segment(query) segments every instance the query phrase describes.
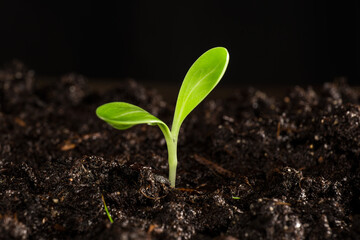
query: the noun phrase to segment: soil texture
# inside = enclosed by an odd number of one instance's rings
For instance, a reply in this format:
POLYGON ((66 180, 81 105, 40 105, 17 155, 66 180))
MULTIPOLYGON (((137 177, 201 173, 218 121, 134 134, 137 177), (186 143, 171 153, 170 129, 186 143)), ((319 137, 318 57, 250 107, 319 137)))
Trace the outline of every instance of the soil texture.
POLYGON ((174 107, 168 103, 154 90, 145 88, 134 81, 126 81, 103 93, 90 90, 86 78, 76 74, 64 75, 57 84, 38 87, 35 73, 19 62, 14 62, 0 69, 0 239, 208 239, 360 239, 360 94, 343 82, 327 83, 315 92, 312 87, 293 87, 282 97, 272 97, 257 89, 233 90, 226 98, 205 100, 186 119, 179 134, 177 184, 174 190, 169 185, 166 143, 160 130, 155 126, 139 125, 124 131, 115 130, 95 116, 96 107, 109 101, 124 101, 140 106, 167 123, 171 123, 174 107), (115 223, 111 223, 105 211, 102 196, 115 223))

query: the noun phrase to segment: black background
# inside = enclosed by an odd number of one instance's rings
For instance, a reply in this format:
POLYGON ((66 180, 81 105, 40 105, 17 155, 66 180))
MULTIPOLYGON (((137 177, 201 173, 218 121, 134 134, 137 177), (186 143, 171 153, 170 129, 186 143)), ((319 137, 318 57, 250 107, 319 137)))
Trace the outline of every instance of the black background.
POLYGON ((316 84, 332 80, 337 77, 345 76, 351 84, 360 84, 360 62, 359 5, 358 1, 330 1, 323 0, 305 1, 193 1, 187 3, 183 1, 75 1, 71 2, 57 1, 0 0, 0 65, 16 58, 24 62, 41 76, 57 76, 74 71, 91 78, 109 78, 114 79, 131 77, 143 81, 181 82, 187 70, 196 58, 211 47, 225 46, 230 51, 230 62, 226 77, 227 81, 236 84, 316 84))

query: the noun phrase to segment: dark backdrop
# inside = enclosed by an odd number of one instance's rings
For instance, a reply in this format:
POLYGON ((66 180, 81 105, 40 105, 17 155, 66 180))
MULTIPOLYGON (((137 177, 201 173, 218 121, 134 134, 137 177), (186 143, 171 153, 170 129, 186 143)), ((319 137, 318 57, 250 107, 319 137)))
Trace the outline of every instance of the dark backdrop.
POLYGON ((329 1, 325 0, 303 1, 213 1, 215 0, 185 2, 181 1, 73 1, 69 3, 57 1, 0 0, 0 65, 15 58, 23 61, 40 75, 47 76, 56 76, 72 71, 80 73, 92 78, 121 78, 130 77, 146 81, 181 81, 190 65, 198 56, 211 47, 222 46, 228 48, 230 55, 230 64, 226 76, 227 82, 250 84, 285 84, 320 83, 341 76, 347 77, 350 83, 360 84, 359 51, 359 1, 329 1))

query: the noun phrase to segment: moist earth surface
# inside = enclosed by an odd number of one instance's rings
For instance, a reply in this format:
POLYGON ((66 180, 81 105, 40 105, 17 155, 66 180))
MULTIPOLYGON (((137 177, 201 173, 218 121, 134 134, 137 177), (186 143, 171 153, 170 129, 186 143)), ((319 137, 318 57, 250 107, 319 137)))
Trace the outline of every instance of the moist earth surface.
POLYGON ((92 90, 85 77, 75 74, 64 75, 54 84, 38 86, 36 75, 19 62, 13 62, 0 69, 0 239, 251 239, 360 239, 360 118, 360 94, 343 82, 326 83, 315 91, 312 87, 292 87, 281 97, 274 97, 254 88, 231 90, 225 98, 204 100, 186 119, 179 134, 177 184, 175 189, 171 188, 167 179, 168 169, 166 143, 160 130, 155 126, 139 125, 124 131, 115 130, 96 117, 94 109, 101 104, 113 101, 123 101, 138 105, 168 123, 172 120, 174 106, 164 101, 156 90, 145 88, 134 81, 117 82, 113 88, 101 92, 92 90), (104 208, 104 200, 115 223, 111 224, 104 208))

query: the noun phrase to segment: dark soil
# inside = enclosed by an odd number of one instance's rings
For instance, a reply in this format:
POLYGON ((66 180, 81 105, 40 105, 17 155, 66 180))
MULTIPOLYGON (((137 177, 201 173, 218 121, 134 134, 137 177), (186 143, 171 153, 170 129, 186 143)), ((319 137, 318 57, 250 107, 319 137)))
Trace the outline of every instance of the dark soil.
POLYGON ((174 106, 168 105, 156 91, 146 89, 134 81, 119 83, 116 88, 101 94, 91 91, 84 77, 74 74, 63 76, 56 85, 37 87, 35 74, 17 61, 0 70, 0 239, 248 239, 360 239, 360 94, 344 83, 327 83, 317 93, 311 88, 293 87, 284 98, 273 98, 255 89, 233 92, 223 99, 204 101, 184 122, 180 134, 178 156, 177 189, 170 189, 167 178, 168 170, 166 145, 161 132, 157 127, 142 125, 123 131, 114 130, 95 116, 96 106, 111 101, 124 101, 138 105, 149 111, 168 123, 172 120, 174 106), (105 212, 102 195, 114 220, 112 225, 105 212))

